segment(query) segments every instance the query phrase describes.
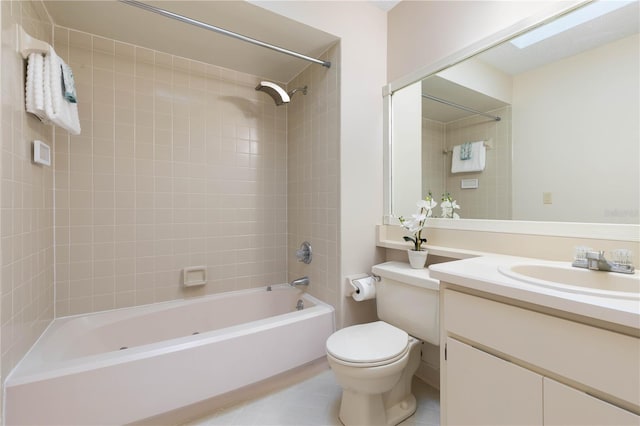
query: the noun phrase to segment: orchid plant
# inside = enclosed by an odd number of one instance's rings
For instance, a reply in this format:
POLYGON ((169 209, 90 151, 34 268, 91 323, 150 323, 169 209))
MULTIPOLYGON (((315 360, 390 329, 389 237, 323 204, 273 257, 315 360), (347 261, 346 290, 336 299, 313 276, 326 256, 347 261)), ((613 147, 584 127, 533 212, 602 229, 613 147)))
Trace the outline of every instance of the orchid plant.
POLYGON ((457 201, 452 199, 451 195, 448 192, 444 194, 443 193, 440 206, 442 210, 441 217, 444 218, 460 219, 460 215, 454 211, 460 209, 460 207, 457 203, 457 201))
POLYGON ((426 220, 428 217, 432 217, 433 208, 437 206, 437 202, 433 198, 431 192, 429 192, 428 196, 424 199, 417 202, 418 211, 416 214, 412 214, 410 218, 399 217, 399 221, 404 228, 412 234, 411 236, 403 236, 404 240, 408 242, 412 242, 414 246, 413 251, 422 251, 422 244, 427 242, 427 239, 422 237, 422 232, 426 225, 426 220))

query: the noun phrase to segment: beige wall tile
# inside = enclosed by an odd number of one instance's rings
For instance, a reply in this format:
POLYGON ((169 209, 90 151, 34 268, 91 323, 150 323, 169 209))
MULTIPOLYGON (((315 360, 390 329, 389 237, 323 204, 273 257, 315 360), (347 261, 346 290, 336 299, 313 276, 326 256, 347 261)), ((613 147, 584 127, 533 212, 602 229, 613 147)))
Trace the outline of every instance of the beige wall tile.
MULTIPOLYGON (((31 140, 41 139, 54 150, 54 160, 63 170, 68 164, 63 154, 56 160, 53 128, 43 124, 24 110, 24 102, 24 61, 15 52, 13 37, 15 24, 22 25, 27 33, 49 43, 53 42, 53 28, 41 5, 30 1, 1 2, 2 29, 2 76, 0 90, 0 199, 1 271, 0 280, 1 342, 0 377, 2 384, 10 371, 36 340, 54 315, 53 286, 54 275, 53 208, 53 168, 35 165, 31 161, 31 140)), ((66 42, 67 34, 64 30, 56 33, 57 37, 66 42)), ((67 49, 61 49, 62 57, 68 58, 67 49)))

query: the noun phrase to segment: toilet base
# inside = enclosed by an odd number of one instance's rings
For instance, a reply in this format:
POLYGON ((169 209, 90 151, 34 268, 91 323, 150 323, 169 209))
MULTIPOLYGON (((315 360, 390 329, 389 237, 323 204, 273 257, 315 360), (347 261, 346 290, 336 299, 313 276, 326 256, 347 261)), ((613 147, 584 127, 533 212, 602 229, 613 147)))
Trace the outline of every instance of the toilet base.
POLYGON ((391 390, 382 394, 367 394, 347 389, 343 389, 342 397, 339 414, 340 421, 347 426, 395 426, 413 414, 416 410, 417 405, 415 396, 411 392, 411 387, 413 375, 417 371, 420 361, 420 341, 414 339, 410 344, 409 360, 398 381, 391 390))
POLYGON ((416 410, 416 400, 414 395, 410 394, 403 400, 397 403, 393 406, 385 409, 382 395, 364 395, 344 390, 340 407, 339 418, 344 425, 351 426, 395 426, 413 414, 416 410))
POLYGON ((415 396, 411 392, 404 400, 398 403, 392 407, 387 409, 387 425, 396 425, 400 423, 412 415, 413 415, 417 408, 417 404, 415 396))

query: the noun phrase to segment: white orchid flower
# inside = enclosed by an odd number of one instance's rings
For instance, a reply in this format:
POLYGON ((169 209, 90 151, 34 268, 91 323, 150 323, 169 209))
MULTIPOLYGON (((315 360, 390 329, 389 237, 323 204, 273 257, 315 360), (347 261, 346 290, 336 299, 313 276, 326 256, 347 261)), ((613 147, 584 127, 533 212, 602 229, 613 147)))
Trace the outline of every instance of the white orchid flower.
POLYGON ((427 216, 427 215, 423 213, 419 213, 417 214, 413 214, 412 217, 415 222, 421 222, 425 220, 427 216))

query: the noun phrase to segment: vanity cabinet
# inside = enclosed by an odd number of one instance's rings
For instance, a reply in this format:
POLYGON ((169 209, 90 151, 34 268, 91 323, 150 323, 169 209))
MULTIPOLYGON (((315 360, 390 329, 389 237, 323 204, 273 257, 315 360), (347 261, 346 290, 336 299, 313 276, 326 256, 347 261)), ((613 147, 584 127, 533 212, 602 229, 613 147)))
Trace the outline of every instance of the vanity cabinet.
POLYGON ((542 425, 542 376, 479 350, 452 338, 447 338, 447 382, 445 399, 447 403, 447 423, 453 425, 515 425, 519 424, 542 425))
POLYGON ((441 369, 442 419, 443 425, 572 425, 640 425, 640 397, 640 339, 611 331, 450 289, 445 287, 442 296, 442 362, 441 369))

